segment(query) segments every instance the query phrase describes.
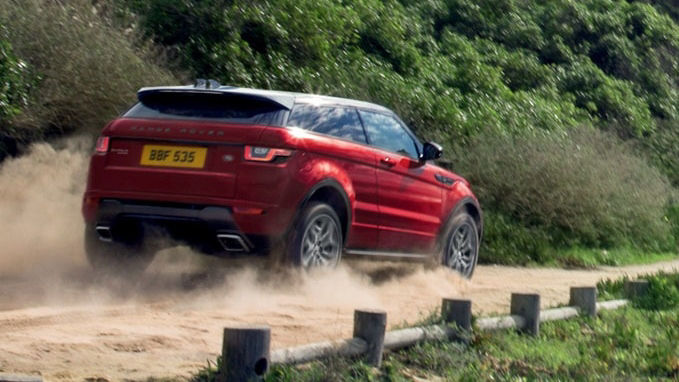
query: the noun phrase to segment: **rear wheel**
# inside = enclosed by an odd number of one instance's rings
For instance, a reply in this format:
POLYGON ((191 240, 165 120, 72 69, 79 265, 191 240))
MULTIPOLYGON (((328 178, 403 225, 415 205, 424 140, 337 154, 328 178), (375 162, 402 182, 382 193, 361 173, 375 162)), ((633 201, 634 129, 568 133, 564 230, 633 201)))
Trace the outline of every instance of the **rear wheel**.
POLYGON ((333 208, 324 203, 312 202, 305 207, 292 230, 287 247, 288 259, 293 265, 304 268, 335 267, 340 261, 343 248, 343 238, 339 219, 333 208))
POLYGON ((144 244, 141 237, 129 243, 125 243, 113 241, 102 241, 92 225, 88 225, 85 230, 85 235, 84 242, 87 259, 94 270, 99 276, 104 276, 108 275, 118 277, 134 278, 144 272, 155 256, 155 251, 144 244))
POLYGON ((451 219, 443 236, 441 260, 444 265, 459 272, 464 278, 471 278, 478 260, 479 246, 479 235, 476 223, 472 216, 464 212, 460 212, 451 219))

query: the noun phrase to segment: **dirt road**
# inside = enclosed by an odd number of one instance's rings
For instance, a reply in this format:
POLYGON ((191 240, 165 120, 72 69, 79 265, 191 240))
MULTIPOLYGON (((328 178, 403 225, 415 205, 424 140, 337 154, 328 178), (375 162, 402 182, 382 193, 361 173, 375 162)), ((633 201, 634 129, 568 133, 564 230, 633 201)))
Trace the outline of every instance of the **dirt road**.
POLYGON ((223 261, 204 259, 178 249, 157 259, 144 280, 136 285, 104 285, 91 277, 84 266, 54 277, 26 275, 3 281, 0 302, 0 371, 42 375, 47 380, 82 380, 88 378, 112 380, 178 376, 187 377, 218 355, 221 344, 221 333, 224 326, 239 323, 258 323, 272 326, 273 348, 351 336, 353 309, 362 307, 381 308, 388 312, 389 327, 414 322, 436 310, 442 297, 467 297, 473 300, 475 314, 504 313, 508 311, 509 296, 512 291, 541 293, 544 307, 567 302, 569 286, 593 285, 598 279, 679 268, 679 261, 623 268, 604 268, 594 271, 481 266, 470 283, 445 270, 426 271, 416 265, 353 262, 333 272, 277 275, 231 264, 226 268, 223 261))
POLYGON ((386 309, 390 326, 414 322, 437 309, 442 297, 467 297, 473 300, 474 314, 507 313, 510 292, 541 292, 544 307, 566 302, 570 285, 593 285, 598 279, 679 267, 679 261, 649 266, 581 271, 481 266, 470 283, 444 270, 426 271, 413 265, 351 262, 335 271, 305 274, 261 272, 248 261, 246 266, 236 262, 202 257, 180 248, 162 253, 153 263, 143 279, 133 285, 122 285, 94 279, 85 262, 82 247, 83 226, 80 205, 90 147, 87 140, 70 139, 55 145, 37 144, 25 156, 3 162, 0 168, 0 341, 0 373, 41 374, 47 380, 89 380, 93 381, 188 376, 220 352, 223 326, 239 323, 264 323, 272 326, 273 348, 351 336, 353 309, 365 307, 386 309))

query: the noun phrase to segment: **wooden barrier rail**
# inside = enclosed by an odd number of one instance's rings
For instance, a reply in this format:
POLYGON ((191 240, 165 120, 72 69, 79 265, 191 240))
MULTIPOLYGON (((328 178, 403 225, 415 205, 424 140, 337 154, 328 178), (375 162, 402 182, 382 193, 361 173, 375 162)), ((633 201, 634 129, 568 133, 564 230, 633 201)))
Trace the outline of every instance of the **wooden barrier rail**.
MULTIPOLYGON (((284 349, 269 351, 270 331, 268 327, 252 327, 226 328, 224 332, 224 343, 222 357, 223 369, 219 371, 218 381, 248 381, 261 379, 268 369, 270 364, 298 364, 335 356, 349 357, 364 356, 367 363, 377 367, 381 365, 384 350, 399 350, 428 340, 463 340, 468 337, 472 329, 471 300, 443 299, 441 309, 441 317, 445 324, 408 328, 386 332, 386 313, 378 310, 356 310, 354 316, 354 337, 349 339, 321 342, 284 349)), ((540 311, 540 294, 525 294, 515 293, 511 294, 510 315, 477 319, 474 326, 480 331, 492 331, 506 329, 515 329, 532 336, 538 335, 541 322, 560 320, 582 315, 595 316, 598 311, 616 309, 628 304, 630 300, 617 300, 597 302, 596 287, 572 287, 570 291, 570 306, 540 311)), ((627 281, 624 288, 628 297, 633 298, 642 296, 648 291, 648 283, 644 280, 627 281)))

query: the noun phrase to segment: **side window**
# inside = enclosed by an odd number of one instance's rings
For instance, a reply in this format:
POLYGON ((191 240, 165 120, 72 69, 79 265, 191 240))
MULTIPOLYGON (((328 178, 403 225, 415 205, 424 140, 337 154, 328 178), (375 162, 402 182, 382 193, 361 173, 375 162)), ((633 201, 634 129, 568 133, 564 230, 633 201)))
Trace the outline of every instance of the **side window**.
POLYGON ((351 108, 331 106, 318 106, 299 104, 294 106, 287 123, 289 127, 296 126, 308 130, 341 138, 346 139, 365 144, 367 143, 365 135, 357 113, 355 109, 351 108))
POLYGON ((396 119, 388 115, 374 112, 364 111, 359 111, 360 115, 363 120, 367 135, 371 144, 377 147, 384 149, 417 159, 419 155, 415 142, 408 132, 404 128, 396 119))

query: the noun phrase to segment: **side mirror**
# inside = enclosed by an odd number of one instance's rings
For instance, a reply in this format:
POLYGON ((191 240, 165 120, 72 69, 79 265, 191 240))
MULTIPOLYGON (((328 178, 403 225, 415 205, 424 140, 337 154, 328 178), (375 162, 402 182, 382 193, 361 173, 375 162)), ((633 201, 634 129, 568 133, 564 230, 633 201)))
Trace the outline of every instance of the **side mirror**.
POLYGON ((429 160, 434 160, 440 158, 443 152, 442 147, 436 143, 432 142, 426 142, 423 146, 423 152, 420 157, 420 161, 425 162, 429 160))

